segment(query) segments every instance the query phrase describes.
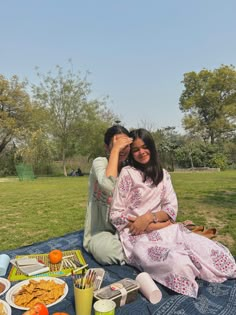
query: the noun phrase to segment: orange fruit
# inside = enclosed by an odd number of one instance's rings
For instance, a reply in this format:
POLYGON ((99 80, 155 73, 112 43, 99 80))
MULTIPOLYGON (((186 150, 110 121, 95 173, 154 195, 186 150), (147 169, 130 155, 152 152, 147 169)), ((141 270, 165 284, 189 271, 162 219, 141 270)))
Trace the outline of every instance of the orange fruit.
POLYGON ((61 262, 63 255, 62 251, 58 250, 59 249, 56 249, 52 250, 49 254, 49 259, 50 263, 55 264, 59 263, 60 262, 61 262))
POLYGON ((43 303, 39 302, 37 303, 31 308, 27 311, 22 314, 24 315, 49 315, 49 312, 47 308, 43 303))

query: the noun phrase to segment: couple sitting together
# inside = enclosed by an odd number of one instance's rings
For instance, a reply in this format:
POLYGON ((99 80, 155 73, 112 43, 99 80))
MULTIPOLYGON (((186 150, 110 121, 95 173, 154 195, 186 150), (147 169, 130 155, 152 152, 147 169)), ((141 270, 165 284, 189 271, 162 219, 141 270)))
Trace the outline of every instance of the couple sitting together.
POLYGON ((101 264, 122 264, 126 263, 135 267, 139 270, 148 272, 154 280, 175 292, 196 298, 198 293, 198 286, 196 278, 208 281, 221 283, 230 278, 236 278, 236 263, 228 248, 217 242, 192 232, 181 223, 176 223, 178 208, 177 198, 169 174, 161 165, 152 135, 146 129, 137 129, 130 132, 120 125, 114 125, 106 131, 104 138, 106 148, 109 158, 99 157, 94 160, 90 173, 88 202, 84 232, 84 247, 101 264))

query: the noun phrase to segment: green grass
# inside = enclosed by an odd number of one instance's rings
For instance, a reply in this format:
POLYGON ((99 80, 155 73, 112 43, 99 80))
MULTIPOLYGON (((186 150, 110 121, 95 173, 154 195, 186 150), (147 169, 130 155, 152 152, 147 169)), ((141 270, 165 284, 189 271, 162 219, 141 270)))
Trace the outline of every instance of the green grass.
POLYGON ((217 227, 217 240, 228 246, 233 254, 236 255, 236 251, 235 247, 236 243, 236 171, 226 171, 222 172, 182 173, 172 173, 172 179, 179 203, 178 221, 189 219, 200 225, 204 225, 208 227, 217 227))
POLYGON ((18 181, 0 182, 0 206, 1 222, 0 245, 0 250, 15 248, 53 237, 63 235, 67 233, 81 229, 83 226, 87 199, 88 177, 84 177, 52 178, 38 178, 33 181, 18 181))
MULTIPOLYGON (((87 199, 88 177, 38 178, 33 181, 20 181, 16 179, 10 179, 7 181, 0 182, 0 211, 1 219, 0 250, 6 250, 15 248, 69 233, 83 228, 87 199)), ((178 197, 179 205, 178 222, 189 218, 198 224, 202 224, 208 227, 216 227, 218 232, 217 239, 229 247, 232 253, 236 256, 236 171, 226 171, 217 173, 172 173, 171 175, 174 187, 178 197)))

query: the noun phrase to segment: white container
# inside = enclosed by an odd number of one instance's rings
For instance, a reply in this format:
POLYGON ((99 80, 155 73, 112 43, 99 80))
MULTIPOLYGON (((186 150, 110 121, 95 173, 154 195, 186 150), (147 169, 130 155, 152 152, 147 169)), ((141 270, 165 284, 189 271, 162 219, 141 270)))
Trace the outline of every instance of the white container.
POLYGON ((10 257, 6 254, 1 254, 0 257, 0 276, 5 276, 6 273, 10 262, 10 257))
POLYGON ((134 301, 137 297, 138 293, 139 286, 140 287, 138 282, 132 279, 126 278, 124 278, 124 279, 102 288, 101 289, 94 292, 94 298, 98 300, 106 299, 115 301, 117 307, 119 307, 134 301))

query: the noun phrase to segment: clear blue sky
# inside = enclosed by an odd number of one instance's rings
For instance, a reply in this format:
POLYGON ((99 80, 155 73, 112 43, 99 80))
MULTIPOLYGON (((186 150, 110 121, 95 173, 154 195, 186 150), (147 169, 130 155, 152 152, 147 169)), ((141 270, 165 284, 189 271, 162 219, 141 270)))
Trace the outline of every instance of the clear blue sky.
POLYGON ((198 72, 204 68, 212 70, 221 66, 221 64, 236 65, 236 0, 230 0, 87 0, 1 0, 0 19, 1 44, 0 53, 0 73, 9 78, 16 73, 21 79, 28 78, 30 82, 37 83, 35 67, 39 67, 42 74, 54 69, 57 64, 68 70, 68 59, 72 59, 75 70, 85 74, 87 70, 91 72, 87 80, 92 84, 92 96, 98 98, 109 95, 110 100, 106 105, 121 117, 122 123, 128 127, 139 127, 145 124, 157 128, 175 126, 177 131, 181 130, 181 120, 183 116, 179 108, 179 98, 183 89, 182 81, 184 73, 192 71, 198 72))

